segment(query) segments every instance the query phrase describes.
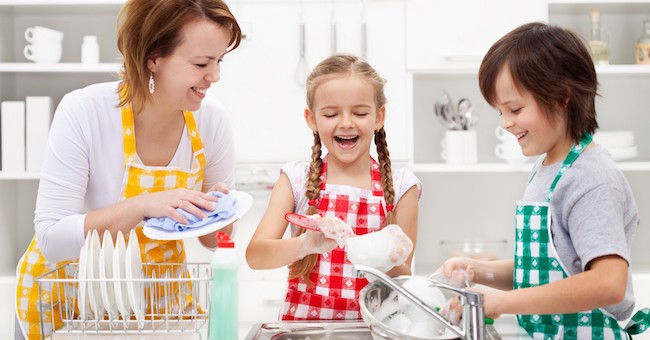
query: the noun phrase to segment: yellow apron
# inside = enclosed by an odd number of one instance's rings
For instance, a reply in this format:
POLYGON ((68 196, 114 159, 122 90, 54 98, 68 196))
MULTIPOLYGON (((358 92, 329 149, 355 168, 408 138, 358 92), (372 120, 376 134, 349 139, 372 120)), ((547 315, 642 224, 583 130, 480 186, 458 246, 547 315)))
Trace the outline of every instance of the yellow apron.
MULTIPOLYGON (((186 188, 201 191, 206 160, 202 143, 191 111, 183 111, 184 117, 193 152, 193 156, 191 169, 187 170, 171 167, 152 167, 136 164, 136 147, 134 129, 134 116, 130 106, 122 107, 122 120, 125 166, 122 188, 122 200, 143 194, 178 188, 186 188)), ((39 289, 35 279, 41 275, 62 266, 76 261, 66 261, 54 264, 49 262, 44 258, 34 237, 18 264, 17 269, 16 314, 26 339, 30 340, 41 339, 42 335, 48 335, 63 325, 57 308, 51 308, 59 299, 59 289, 54 285, 42 285, 41 290, 42 300, 39 308, 39 289), (41 330, 41 313, 43 313, 43 328, 41 330)), ((180 240, 162 241, 149 239, 142 233, 142 221, 136 228, 143 263, 183 263, 185 259, 184 243, 180 240)), ((59 278, 74 278, 74 272, 60 273, 59 278)), ((150 277, 151 273, 145 272, 145 277, 150 277)))

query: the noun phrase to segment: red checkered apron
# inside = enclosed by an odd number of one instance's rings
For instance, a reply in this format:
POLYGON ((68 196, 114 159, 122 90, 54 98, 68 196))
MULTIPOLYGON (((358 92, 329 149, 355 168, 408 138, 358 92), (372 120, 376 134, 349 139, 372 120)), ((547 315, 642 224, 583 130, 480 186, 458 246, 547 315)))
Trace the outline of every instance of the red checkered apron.
MULTIPOLYGON (((303 278, 296 278, 288 280, 288 287, 284 306, 281 315, 282 320, 328 320, 361 319, 360 309, 358 301, 360 290, 368 283, 366 279, 356 277, 353 268, 343 248, 338 247, 330 252, 319 255, 317 263, 308 276, 315 285, 308 285, 303 278)), ((322 168, 321 180, 321 190, 318 205, 318 211, 321 216, 335 216, 349 224, 357 235, 361 235, 372 232, 379 231, 385 219, 385 214, 380 172, 378 163, 372 158, 371 176, 372 180, 372 191, 359 189, 355 194, 354 189, 345 194, 329 191, 326 184, 327 172, 327 157, 325 157, 322 168)))

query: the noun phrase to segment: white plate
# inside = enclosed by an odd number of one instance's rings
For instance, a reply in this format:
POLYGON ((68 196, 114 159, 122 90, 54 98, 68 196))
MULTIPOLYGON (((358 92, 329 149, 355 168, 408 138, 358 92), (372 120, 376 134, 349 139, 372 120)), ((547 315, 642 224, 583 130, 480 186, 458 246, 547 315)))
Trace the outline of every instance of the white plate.
POLYGON ((78 306, 80 314, 80 320, 87 320, 90 313, 90 308, 87 297, 88 295, 87 288, 87 284, 85 281, 87 277, 87 250, 89 246, 91 238, 91 232, 89 231, 85 239, 84 244, 81 249, 78 262, 78 271, 77 275, 78 283, 78 306))
MULTIPOLYGON (((99 256, 101 249, 101 243, 97 230, 93 230, 87 253, 87 269, 86 274, 88 279, 99 279, 99 256)), ((100 320, 103 319, 104 313, 104 309, 101 297, 101 291, 99 281, 88 282, 87 286, 90 308, 93 313, 96 320, 100 320)))
POLYGON ((202 236, 219 230, 241 218, 250 208, 253 202, 253 198, 248 193, 241 191, 231 190, 229 194, 234 196, 237 200, 236 205, 236 211, 234 215, 227 219, 218 221, 214 223, 198 228, 189 228, 184 231, 172 231, 154 227, 146 226, 143 227, 143 231, 146 236, 152 239, 159 240, 177 240, 202 236))
POLYGON ((114 246, 112 237, 109 231, 106 230, 103 237, 101 250, 99 256, 99 272, 101 295, 104 308, 108 315, 110 320, 117 320, 119 317, 119 311, 116 305, 113 284, 110 280, 114 278, 113 271, 113 258, 114 246))
MULTIPOLYGON (((125 279, 125 258, 126 246, 122 232, 118 231, 115 242, 115 248, 113 254, 113 275, 114 279, 125 279)), ((126 282, 116 280, 113 285, 115 296, 115 304, 117 309, 122 317, 123 320, 128 320, 130 317, 130 311, 128 305, 126 282)))
POLYGON ((125 277, 130 280, 126 281, 129 305, 139 323, 144 322, 144 286, 143 282, 135 281, 133 279, 143 279, 142 266, 142 262, 139 244, 135 230, 136 229, 132 229, 129 236, 129 239, 125 254, 125 277))

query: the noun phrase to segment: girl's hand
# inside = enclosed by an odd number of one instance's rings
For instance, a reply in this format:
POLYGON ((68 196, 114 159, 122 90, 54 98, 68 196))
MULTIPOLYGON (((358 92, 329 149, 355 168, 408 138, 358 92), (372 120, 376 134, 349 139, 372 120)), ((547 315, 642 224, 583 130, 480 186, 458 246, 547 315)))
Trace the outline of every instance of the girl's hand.
POLYGON ((190 222, 182 215, 175 208, 180 208, 202 219, 208 216, 200 209, 211 211, 215 209, 216 197, 199 191, 181 188, 179 189, 167 190, 150 194, 137 196, 132 199, 138 200, 138 204, 143 217, 169 217, 178 222, 186 224, 190 222))
POLYGON ((300 244, 302 257, 312 254, 321 254, 326 253, 334 249, 338 246, 336 241, 325 237, 323 233, 310 230, 306 230, 306 232, 297 237, 300 241, 300 244))

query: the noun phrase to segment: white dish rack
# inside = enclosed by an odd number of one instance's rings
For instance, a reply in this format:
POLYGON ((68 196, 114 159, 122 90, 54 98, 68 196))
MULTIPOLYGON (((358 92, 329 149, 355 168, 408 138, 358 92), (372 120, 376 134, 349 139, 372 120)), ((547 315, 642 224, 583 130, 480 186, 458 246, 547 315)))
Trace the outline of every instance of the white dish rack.
MULTIPOLYGON (((195 333, 201 338, 201 329, 208 323, 208 310, 210 298, 211 267, 209 263, 185 263, 163 264, 143 263, 144 278, 140 279, 77 279, 78 263, 70 263, 53 270, 37 278, 40 310, 50 312, 41 314, 41 329, 49 329, 48 324, 52 325, 52 337, 58 333, 73 334, 118 334, 195 333), (142 292, 140 299, 145 313, 135 313, 131 308, 129 318, 111 317, 110 313, 96 313, 102 317, 96 317, 92 310, 87 310, 88 306, 78 306, 79 284, 93 284, 98 282, 113 285, 123 283, 138 285, 137 291, 142 292), (51 296, 58 296, 57 301, 50 305, 47 299, 51 296), (86 315, 85 321, 81 319, 81 315, 86 315), (79 312, 82 308, 84 313, 79 312)), ((42 339, 48 338, 47 332, 43 332, 42 339)))

